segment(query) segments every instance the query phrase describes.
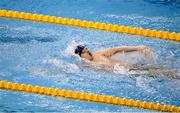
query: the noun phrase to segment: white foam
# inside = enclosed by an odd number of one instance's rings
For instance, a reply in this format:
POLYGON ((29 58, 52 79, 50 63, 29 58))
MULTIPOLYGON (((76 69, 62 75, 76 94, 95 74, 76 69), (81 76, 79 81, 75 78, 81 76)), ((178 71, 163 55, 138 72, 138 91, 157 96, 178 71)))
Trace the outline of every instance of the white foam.
POLYGON ((136 86, 139 87, 149 93, 155 93, 156 91, 152 86, 151 88, 148 84, 152 81, 149 79, 147 79, 142 76, 138 76, 137 78, 136 76, 136 86))
POLYGON ((75 49, 78 44, 79 43, 77 43, 74 41, 72 41, 67 47, 65 50, 60 53, 64 53, 61 55, 63 55, 67 56, 72 55, 70 56, 75 55, 74 52, 75 49))
POLYGON ((49 58, 51 59, 44 60, 43 63, 48 64, 50 64, 57 67, 58 69, 63 71, 66 72, 71 73, 75 73, 79 72, 80 69, 79 68, 76 64, 72 64, 70 63, 64 62, 61 60, 60 60, 53 58, 49 58))
POLYGON ((133 70, 129 71, 129 69, 125 68, 125 67, 118 64, 115 64, 113 68, 113 72, 117 74, 129 75, 133 74, 131 75, 136 74, 147 74, 148 72, 147 71, 137 70, 133 70))
POLYGON ((116 61, 120 61, 121 62, 122 61, 128 63, 130 65, 136 64, 141 61, 145 60, 146 57, 140 52, 138 51, 134 51, 132 52, 119 52, 113 55, 112 55, 111 59, 116 61))
POLYGON ((44 68, 40 67, 35 67, 31 69, 31 73, 36 75, 43 74, 41 75, 48 73, 48 70, 44 68))
POLYGON ((113 68, 113 72, 117 74, 127 74, 125 75, 129 74, 128 68, 127 70, 125 67, 124 67, 118 64, 115 64, 113 68))

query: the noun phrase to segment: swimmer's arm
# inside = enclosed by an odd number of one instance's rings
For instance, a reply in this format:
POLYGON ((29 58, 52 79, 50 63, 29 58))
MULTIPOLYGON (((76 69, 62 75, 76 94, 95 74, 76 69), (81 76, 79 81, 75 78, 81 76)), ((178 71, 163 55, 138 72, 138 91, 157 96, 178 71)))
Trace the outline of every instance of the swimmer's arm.
POLYGON ((117 47, 109 48, 98 51, 99 53, 105 56, 109 57, 113 55, 114 54, 115 54, 119 52, 123 52, 121 51, 127 52, 138 51, 139 49, 139 47, 137 46, 119 46, 117 47))
POLYGON ((112 48, 108 48, 101 51, 100 54, 101 54, 107 57, 111 57, 114 53, 115 54, 119 52, 124 52, 122 51, 126 52, 139 51, 143 53, 147 56, 151 58, 155 57, 154 56, 154 54, 149 47, 141 45, 139 46, 120 46, 112 48))

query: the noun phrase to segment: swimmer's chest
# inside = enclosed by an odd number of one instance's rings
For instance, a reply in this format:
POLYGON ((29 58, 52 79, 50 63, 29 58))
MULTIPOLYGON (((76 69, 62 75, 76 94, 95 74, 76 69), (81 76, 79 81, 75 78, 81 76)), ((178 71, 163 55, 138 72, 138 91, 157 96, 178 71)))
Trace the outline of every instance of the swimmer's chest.
POLYGON ((107 57, 100 55, 95 55, 93 61, 93 62, 101 64, 111 64, 111 60, 107 57))

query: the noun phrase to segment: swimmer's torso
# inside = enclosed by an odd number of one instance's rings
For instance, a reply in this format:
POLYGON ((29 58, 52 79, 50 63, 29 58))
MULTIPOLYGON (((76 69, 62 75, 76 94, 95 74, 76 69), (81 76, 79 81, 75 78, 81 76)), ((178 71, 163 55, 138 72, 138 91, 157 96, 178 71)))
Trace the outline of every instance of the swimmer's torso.
POLYGON ((107 57, 98 53, 94 52, 93 53, 93 58, 92 62, 93 62, 99 66, 100 66, 104 68, 113 68, 115 64, 116 66, 116 64, 126 67, 128 67, 127 64, 119 61, 115 61, 110 58, 111 57, 107 57))

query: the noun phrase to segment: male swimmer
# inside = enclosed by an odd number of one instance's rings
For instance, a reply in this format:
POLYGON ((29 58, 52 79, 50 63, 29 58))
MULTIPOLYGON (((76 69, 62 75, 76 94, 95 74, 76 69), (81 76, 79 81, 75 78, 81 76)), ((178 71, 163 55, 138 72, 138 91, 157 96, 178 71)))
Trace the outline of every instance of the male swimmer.
POLYGON ((129 53, 127 52, 132 52, 136 51, 141 53, 145 55, 147 57, 151 59, 155 59, 153 58, 155 57, 153 51, 148 47, 143 45, 135 46, 119 46, 111 48, 107 48, 91 52, 84 46, 80 45, 78 45, 75 50, 75 54, 77 54, 81 57, 86 59, 100 67, 101 67, 108 70, 114 69, 114 66, 117 65, 122 66, 126 69, 130 71, 133 70, 145 70, 152 74, 159 75, 163 74, 169 78, 171 78, 180 79, 176 74, 175 72, 171 70, 166 68, 162 68, 158 65, 153 65, 147 66, 149 65, 142 66, 132 65, 124 61, 124 59, 114 60, 111 57, 115 54, 120 52, 129 53))
POLYGON ((104 49, 91 52, 84 46, 80 45, 78 46, 77 46, 75 50, 75 54, 77 54, 81 57, 86 59, 94 63, 99 66, 107 69, 107 68, 111 69, 117 64, 124 67, 124 68, 129 69, 133 68, 133 66, 122 60, 117 60, 119 61, 111 59, 111 55, 112 56, 117 53, 122 52, 129 52, 138 51, 142 53, 146 56, 153 59, 154 58, 154 54, 149 47, 141 45, 139 46, 121 46, 110 48, 106 48, 104 49))

